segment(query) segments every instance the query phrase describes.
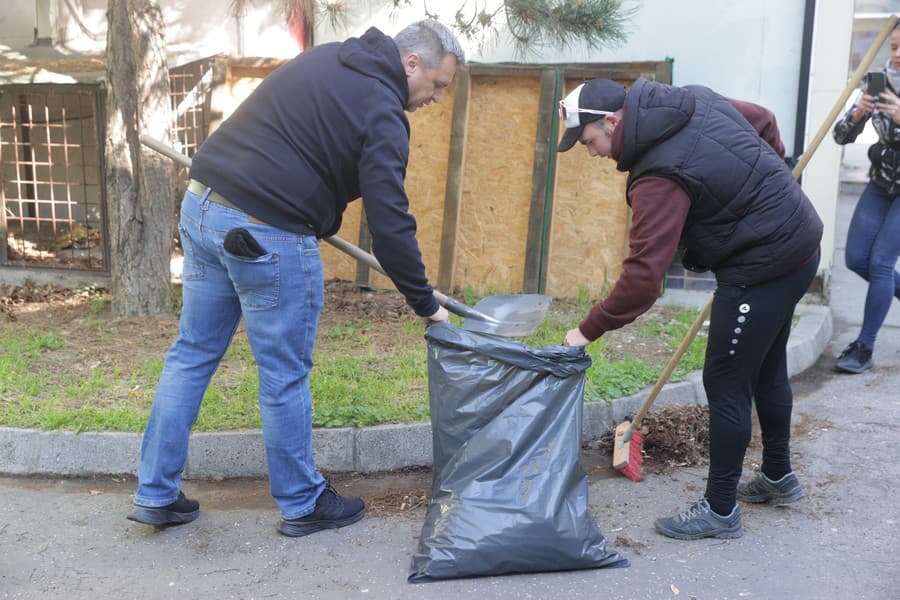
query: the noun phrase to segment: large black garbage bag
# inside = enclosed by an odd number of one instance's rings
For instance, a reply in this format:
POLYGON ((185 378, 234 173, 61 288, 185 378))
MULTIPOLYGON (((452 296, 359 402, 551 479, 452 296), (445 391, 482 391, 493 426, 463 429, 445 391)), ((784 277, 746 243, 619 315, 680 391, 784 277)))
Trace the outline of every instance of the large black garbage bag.
POLYGON ((588 509, 588 481, 580 462, 584 373, 592 362, 582 348, 556 346, 534 349, 512 340, 466 331, 451 325, 435 324, 427 329, 429 386, 434 453, 432 496, 409 578, 411 582, 486 575, 628 566, 628 560, 606 549, 605 541, 588 509))

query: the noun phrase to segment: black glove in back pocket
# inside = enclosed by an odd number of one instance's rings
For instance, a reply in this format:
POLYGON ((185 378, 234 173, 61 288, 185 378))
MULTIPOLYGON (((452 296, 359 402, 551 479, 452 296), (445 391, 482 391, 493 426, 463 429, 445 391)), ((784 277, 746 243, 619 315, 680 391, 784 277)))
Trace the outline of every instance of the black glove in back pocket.
POLYGON ((226 235, 224 241, 224 249, 234 256, 253 259, 265 255, 267 252, 251 234, 244 228, 239 227, 230 230, 226 235))

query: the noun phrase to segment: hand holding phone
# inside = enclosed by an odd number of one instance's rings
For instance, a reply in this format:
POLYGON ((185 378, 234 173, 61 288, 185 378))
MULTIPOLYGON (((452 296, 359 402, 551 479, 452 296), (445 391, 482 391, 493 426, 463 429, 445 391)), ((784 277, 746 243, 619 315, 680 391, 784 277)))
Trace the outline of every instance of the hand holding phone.
POLYGON ((877 102, 880 94, 886 90, 886 77, 884 72, 869 72, 866 77, 867 83, 867 93, 877 102))

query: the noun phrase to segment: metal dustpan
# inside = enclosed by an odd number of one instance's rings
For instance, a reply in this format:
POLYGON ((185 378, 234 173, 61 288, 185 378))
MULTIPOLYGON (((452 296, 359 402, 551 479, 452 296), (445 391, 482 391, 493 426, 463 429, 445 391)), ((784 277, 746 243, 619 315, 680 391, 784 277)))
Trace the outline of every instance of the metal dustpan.
MULTIPOLYGON (((505 337, 524 337, 534 334, 544 319, 551 303, 551 297, 539 294, 521 294, 497 295, 485 297, 472 308, 435 290, 434 295, 437 301, 449 311, 464 317, 463 329, 505 337)), ((381 273, 386 274, 375 257, 352 244, 336 236, 323 239, 339 250, 362 262, 381 273)), ((142 135, 140 139, 143 144, 187 167, 191 165, 191 159, 149 136, 142 135)))
MULTIPOLYGON (((464 318, 462 326, 466 330, 506 337, 524 337, 534 334, 543 321, 549 308, 552 299, 548 296, 539 294, 512 294, 488 296, 479 301, 473 308, 434 289, 434 298, 449 311, 464 318)), ((384 274, 382 267, 375 257, 352 244, 336 236, 323 239, 339 250, 361 261, 370 267, 384 274)))
POLYGON ((503 294, 485 297, 470 308, 449 297, 444 305, 451 312, 465 317, 462 327, 467 330, 507 337, 523 337, 533 335, 544 319, 551 303, 550 296, 538 294, 503 294), (452 303, 460 304, 462 309, 458 306, 452 303))

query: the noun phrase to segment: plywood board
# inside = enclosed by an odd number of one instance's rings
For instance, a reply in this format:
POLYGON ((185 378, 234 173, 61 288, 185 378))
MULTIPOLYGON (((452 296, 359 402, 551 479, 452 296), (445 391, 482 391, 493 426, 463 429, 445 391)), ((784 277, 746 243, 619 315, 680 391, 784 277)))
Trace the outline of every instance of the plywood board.
POLYGON ((532 172, 540 93, 540 79, 536 76, 506 77, 473 75, 470 103, 466 173, 464 184, 458 238, 456 280, 458 285, 467 285, 481 292, 519 292, 522 288, 532 186, 532 172))
MULTIPOLYGON (((595 299, 606 283, 614 281, 621 271, 621 262, 626 257, 628 212, 625 194, 626 174, 617 171, 613 160, 599 157, 591 158, 583 146, 577 145, 569 151, 558 154, 555 197, 549 251, 546 293, 558 297, 577 297, 580 290, 585 290, 595 299)), ((565 95, 579 84, 580 80, 568 80, 566 85, 565 95)))
MULTIPOLYGON (((324 242, 320 242, 320 252, 323 262, 326 279, 340 279, 354 282, 356 275, 356 261, 324 242)), ((358 200, 350 203, 343 215, 343 221, 338 236, 353 244, 358 246, 358 237, 361 207, 361 201, 358 200)))
MULTIPOLYGON (((535 139, 539 121, 549 118, 540 112, 541 74, 547 67, 515 68, 471 65, 469 111, 453 280, 457 287, 469 286, 480 292, 523 291, 528 243, 529 219, 534 190, 535 139)), ((591 159, 580 146, 557 156, 550 234, 546 252, 545 292, 558 297, 575 297, 584 289, 594 296, 617 277, 627 250, 628 209, 624 197, 625 174, 616 172, 614 162, 602 158, 591 159)), ((409 114, 411 128, 410 159, 406 182, 411 211, 418 223, 417 236, 429 279, 436 284, 441 258, 455 85, 446 91, 441 102, 409 114)), ((630 84, 642 62, 617 65, 559 65, 567 75, 563 96, 587 77, 610 76, 630 84)), ((323 243, 322 252, 327 277, 356 280, 356 262, 323 243)), ((349 205, 339 236, 355 244, 359 242, 360 204, 357 200, 349 205)), ((374 273, 370 281, 374 287, 393 288, 389 279, 374 273)), ((257 73, 247 72, 240 75, 251 77, 257 73)))
MULTIPOLYGON (((417 220, 417 237, 429 280, 434 284, 438 275, 449 147, 452 120, 454 85, 447 89, 439 103, 420 108, 408 115, 411 127, 409 166, 405 184, 411 212, 417 220)), ((371 278, 372 286, 378 288, 393 289, 393 285, 387 277, 376 273, 371 278)), ((351 231, 346 221, 341 231, 351 231)), ((355 280, 355 269, 348 279, 355 280)), ((355 225, 357 232, 359 220, 357 213, 355 225)), ((354 238, 347 238, 355 244, 354 238)))

